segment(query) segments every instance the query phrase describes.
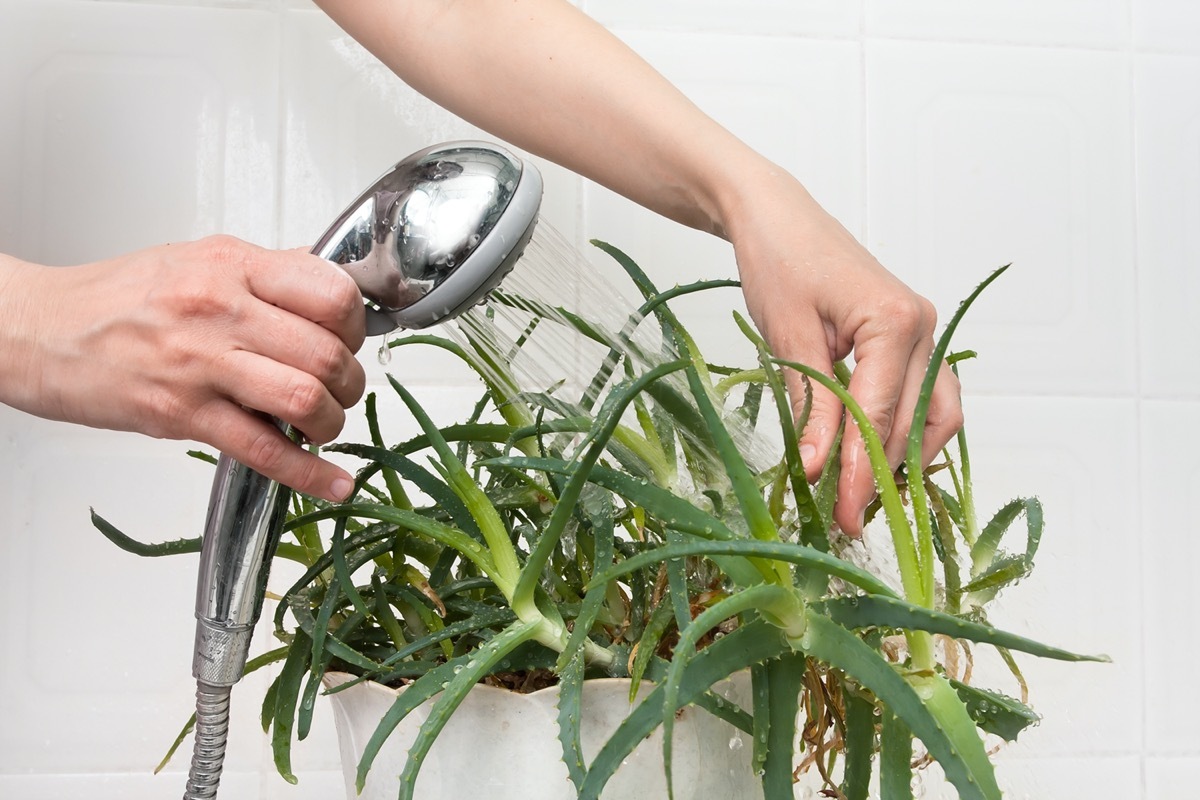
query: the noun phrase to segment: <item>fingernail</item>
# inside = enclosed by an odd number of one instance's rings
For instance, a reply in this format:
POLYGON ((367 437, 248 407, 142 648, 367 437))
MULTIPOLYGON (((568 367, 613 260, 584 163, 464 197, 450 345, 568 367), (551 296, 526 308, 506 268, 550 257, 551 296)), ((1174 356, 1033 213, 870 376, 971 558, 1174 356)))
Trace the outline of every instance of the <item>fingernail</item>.
POLYGON ((348 497, 353 489, 353 481, 344 477, 338 477, 331 483, 331 495, 340 502, 348 497))
POLYGON ((802 462, 806 465, 816 458, 816 448, 812 444, 804 443, 799 447, 799 452, 802 462))

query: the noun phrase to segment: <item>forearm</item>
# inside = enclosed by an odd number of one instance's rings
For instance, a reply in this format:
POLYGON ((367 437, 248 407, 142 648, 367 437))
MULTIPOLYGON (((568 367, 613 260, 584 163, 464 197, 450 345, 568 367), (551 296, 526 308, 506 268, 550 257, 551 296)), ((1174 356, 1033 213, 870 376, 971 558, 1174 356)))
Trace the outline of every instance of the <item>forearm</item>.
POLYGON ((579 173, 681 223, 725 236, 731 215, 739 204, 737 194, 752 176, 771 172, 775 168, 703 113, 680 92, 608 31, 562 0, 317 0, 327 13, 414 88, 436 102, 495 135, 579 173))
POLYGON ((50 312, 39 300, 39 287, 49 275, 49 268, 27 263, 0 253, 0 403, 48 416, 35 401, 40 395, 36 370, 38 333, 35 328, 38 318, 50 312))

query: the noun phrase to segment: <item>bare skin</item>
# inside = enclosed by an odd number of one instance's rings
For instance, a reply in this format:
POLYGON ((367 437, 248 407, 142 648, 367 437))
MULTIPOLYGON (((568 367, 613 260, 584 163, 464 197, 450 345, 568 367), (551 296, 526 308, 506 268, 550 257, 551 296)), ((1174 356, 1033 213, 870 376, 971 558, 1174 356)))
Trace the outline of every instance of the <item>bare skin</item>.
MULTIPOLYGON (((850 389, 880 432, 893 468, 902 462, 908 431, 906 426, 930 352, 935 318, 931 305, 888 272, 789 175, 721 128, 615 37, 563 0, 318 0, 318 5, 406 81, 431 99, 518 147, 551 159, 680 223, 727 238, 734 246, 748 309, 777 355, 831 372, 833 362, 854 353, 856 368, 850 389)), ((0 401, 47 418, 208 443, 291 488, 331 500, 342 499, 351 488, 346 472, 285 440, 248 407, 279 417, 319 444, 335 437, 365 384, 362 369, 352 356, 364 339, 361 301, 354 283, 340 270, 304 253, 266 251, 225 236, 152 249, 96 264, 51 269, 0 256, 0 401)), ((844 449, 835 520, 845 532, 858 536, 874 488, 861 443, 853 430, 844 449)), ((829 454, 843 411, 833 395, 819 388, 801 442, 809 477, 815 478, 829 454)), ((934 394, 924 439, 926 464, 962 425, 957 379, 943 366, 934 394)), ((792 375, 792 400, 801 405, 804 391, 792 375)))
MULTIPOLYGON (((413 87, 446 108, 522 148, 551 159, 674 220, 728 239, 734 245, 748 310, 777 355, 831 372, 833 362, 854 352, 856 367, 850 389, 878 429, 893 469, 903 461, 910 418, 932 347, 936 318, 931 305, 892 275, 813 199, 798 181, 745 145, 701 111, 637 55, 599 25, 562 0, 316 0, 333 19, 413 87)), ((844 449, 835 520, 849 535, 861 534, 863 513, 875 491, 860 438, 852 430, 844 449)), ((951 370, 941 368, 923 438, 927 464, 962 425, 959 386, 951 370)), ((816 478, 829 453, 844 411, 831 393, 817 388, 810 420, 801 441, 809 478, 816 478)), ((800 381, 792 376, 792 398, 798 407, 804 400, 800 381)))
POLYGON ((351 278, 335 266, 307 253, 268 251, 229 237, 213 237, 197 242, 156 247, 111 260, 75 267, 53 268, 0 258, 0 401, 39 416, 110 429, 138 431, 155 437, 203 441, 274 479, 315 496, 337 501, 349 494, 352 478, 343 470, 295 445, 249 408, 284 419, 316 443, 329 442, 341 431, 347 409, 363 396, 365 373, 354 355, 365 337, 361 296, 351 278))

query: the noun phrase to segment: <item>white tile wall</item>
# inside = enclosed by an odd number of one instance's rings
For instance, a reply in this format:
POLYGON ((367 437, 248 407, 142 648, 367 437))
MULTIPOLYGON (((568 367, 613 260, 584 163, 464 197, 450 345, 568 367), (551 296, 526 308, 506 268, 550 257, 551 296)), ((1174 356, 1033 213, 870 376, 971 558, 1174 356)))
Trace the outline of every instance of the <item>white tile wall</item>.
POLYGON ((1200 321, 1193 312, 1200 300, 1200 214, 1200 93, 1194 90, 1200 83, 1200 56, 1158 55, 1140 55, 1135 63, 1138 212, 1138 259, 1139 297, 1143 320, 1140 341, 1142 391, 1154 396, 1200 396, 1200 360, 1193 357, 1200 338, 1200 321))
POLYGON ((1000 4, 963 3, 952 0, 910 0, 901 4, 884 0, 866 0, 865 32, 870 36, 951 41, 982 41, 1027 44, 1061 45, 1106 48, 1118 48, 1127 44, 1130 28, 1130 0, 1013 0, 1000 4))
POLYGON ((1200 698, 1179 691, 1179 677, 1190 673, 1200 653, 1194 610, 1194 565, 1200 558, 1199 526, 1189 502, 1200 494, 1200 469, 1193 455, 1200 443, 1191 420, 1200 409, 1200 403, 1185 401, 1148 401, 1141 410, 1144 509, 1141 517, 1146 556, 1145 582, 1146 744, 1151 753, 1176 756, 1200 754, 1200 734, 1190 718, 1200 711, 1200 698))
MULTIPOLYGON (((1200 489, 1194 457, 1200 402, 1197 260, 1200 248, 1200 7, 1183 0, 1024 0, 1008 4, 810 0, 753 3, 580 1, 730 129, 803 178, 815 195, 897 273, 936 302, 943 316, 995 265, 1015 262, 964 325, 957 343, 982 355, 963 369, 981 507, 992 508, 1017 493, 1038 493, 1046 504, 1047 530, 1036 575, 1008 594, 996 621, 1064 646, 1112 654, 1113 665, 1068 666, 1024 660, 1044 724, 1001 756, 1001 776, 1011 798, 1161 799, 1190 796, 1200 758, 1196 703, 1184 686, 1197 659, 1194 591, 1197 525, 1187 503, 1200 489)), ((0 0, 0 250, 48 263, 69 263, 223 230, 272 247, 309 242, 361 185, 402 155, 433 140, 477 134, 392 79, 305 0, 0 0)), ((151 798, 180 793, 182 759, 160 777, 148 774, 191 710, 189 660, 194 559, 147 563, 113 550, 87 524, 89 505, 146 540, 196 534, 203 516, 209 472, 181 455, 186 446, 43 423, 0 408, 0 627, 0 678, 0 797, 24 800, 75 797, 151 798), (88 623, 91 618, 125 621, 111 634, 88 623)), ((596 235, 628 249, 662 284, 735 272, 728 247, 672 225, 549 166, 545 218, 576 242, 596 235)), ((302 783, 290 787, 275 775, 255 715, 266 676, 251 676, 240 689, 224 797, 325 798, 341 793, 327 714, 296 754, 302 783)), ((400 351, 390 367, 446 412, 470 406, 475 394, 433 357, 400 351)), ((731 293, 683 309, 695 321, 725 318, 737 297, 731 293)), ((386 418, 404 419, 371 352, 364 352, 386 418)), ((362 424, 353 413, 346 437, 363 438, 362 424)), ((412 427, 397 423, 388 438, 408 436, 412 427)))
POLYGON ((1197 17, 1194 5, 1188 0, 1134 0, 1132 18, 1135 44, 1140 48, 1146 49, 1196 53, 1200 51, 1200 21, 1197 17))
POLYGON ((976 391, 1034 393, 1133 393, 1135 329, 1133 246, 1133 170, 1127 57, 1117 52, 878 41, 867 44, 870 247, 882 261, 934 301, 945 317, 994 268, 1011 262, 1014 267, 983 296, 959 331, 959 345, 987 352, 987 366, 972 382, 976 391))
POLYGON ((836 0, 743 0, 737 4, 718 0, 661 0, 650 4, 628 0, 584 0, 582 7, 596 19, 611 27, 679 31, 701 31, 722 33, 854 37, 860 33, 862 11, 859 3, 836 0))

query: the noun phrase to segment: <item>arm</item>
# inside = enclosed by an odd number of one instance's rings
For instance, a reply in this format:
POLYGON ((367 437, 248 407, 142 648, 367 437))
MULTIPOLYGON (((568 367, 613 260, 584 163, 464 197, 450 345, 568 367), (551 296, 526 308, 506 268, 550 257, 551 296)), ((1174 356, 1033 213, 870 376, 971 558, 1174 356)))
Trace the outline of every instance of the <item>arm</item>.
POLYGON ((336 501, 350 492, 350 475, 294 444, 246 407, 258 409, 287 421, 315 442, 330 441, 343 427, 344 411, 362 395, 366 376, 353 354, 364 340, 361 296, 351 278, 337 267, 307 253, 266 251, 227 236, 154 248, 115 259, 76 267, 51 268, 0 256, 0 402, 42 417, 119 430, 135 430, 155 437, 204 441, 276 480, 313 495, 336 501))
MULTIPOLYGON (((850 388, 879 430, 894 468, 903 460, 910 417, 932 346, 935 317, 932 306, 889 273, 788 174, 747 147, 703 113, 624 44, 563 0, 316 0, 334 20, 418 91, 487 131, 586 176, 671 219, 728 239, 734 246, 749 312, 777 355, 831 372, 833 361, 855 353, 856 368, 850 388)), ((860 534, 862 514, 875 490, 860 438, 851 430, 845 446, 835 519, 847 533, 860 534)), ((801 445, 809 476, 814 479, 827 457, 843 413, 832 394, 818 389, 801 445)), ((957 380, 944 366, 934 396, 924 440, 927 464, 962 424, 957 380)), ((802 402, 804 392, 794 379, 791 386, 794 402, 802 402)))

